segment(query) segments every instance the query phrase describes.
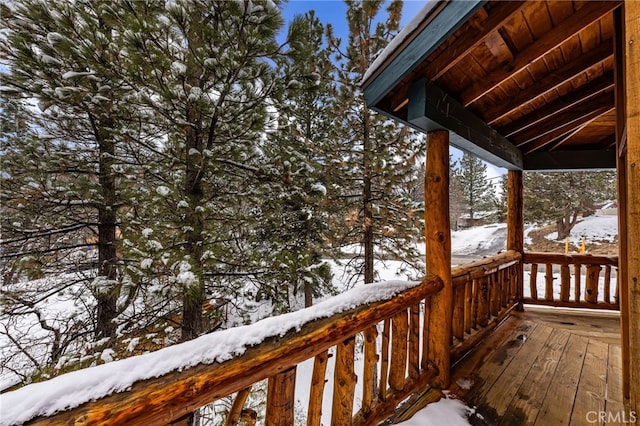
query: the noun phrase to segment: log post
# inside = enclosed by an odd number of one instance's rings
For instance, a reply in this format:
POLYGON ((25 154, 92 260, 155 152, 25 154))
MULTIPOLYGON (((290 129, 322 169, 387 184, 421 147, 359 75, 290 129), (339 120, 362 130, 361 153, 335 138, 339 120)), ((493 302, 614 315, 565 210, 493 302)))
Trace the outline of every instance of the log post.
MULTIPOLYGON (((516 170, 509 170, 507 177, 507 249, 518 251, 524 260, 524 209, 523 186, 523 172, 516 170)), ((524 271, 522 261, 517 265, 516 282, 516 295, 518 302, 517 310, 523 311, 523 297, 524 271)))
POLYGON ((627 142, 625 137, 627 124, 626 107, 625 54, 626 45, 625 36, 625 16, 626 6, 623 5, 614 12, 614 65, 616 120, 617 183, 618 197, 619 261, 617 274, 618 292, 618 302, 620 309, 622 354, 623 394, 625 398, 630 398, 630 345, 629 300, 629 285, 627 268, 628 259, 627 196, 626 146, 627 142))
POLYGON ((443 290, 430 298, 431 304, 429 322, 429 360, 438 370, 438 375, 432 384, 437 387, 446 388, 450 382, 450 354, 451 330, 453 310, 453 293, 451 273, 451 248, 449 206, 449 133, 445 130, 438 130, 428 133, 425 179, 425 229, 426 251, 426 271, 440 277, 444 285, 443 290))
POLYGON ((630 394, 631 410, 640 412, 640 189, 640 132, 640 2, 628 1, 624 3, 625 60, 624 71, 625 76, 626 120, 627 147, 626 152, 626 224, 627 240, 626 275, 628 290, 627 299, 628 312, 630 367, 630 394))

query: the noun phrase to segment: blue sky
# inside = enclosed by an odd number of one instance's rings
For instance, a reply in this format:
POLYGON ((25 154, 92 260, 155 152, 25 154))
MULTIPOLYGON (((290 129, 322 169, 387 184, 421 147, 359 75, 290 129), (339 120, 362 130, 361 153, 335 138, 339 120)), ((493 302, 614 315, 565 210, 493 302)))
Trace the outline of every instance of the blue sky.
MULTIPOLYGON (((342 0, 290 0, 283 6, 283 15, 285 19, 285 33, 289 23, 295 15, 301 15, 310 10, 315 10, 316 14, 323 23, 331 23, 334 28, 335 34, 345 40, 347 35, 346 6, 342 0)), ((424 0, 410 0, 404 2, 401 23, 401 28, 409 23, 414 16, 423 8, 426 3, 424 0)), ((380 16, 385 17, 383 12, 380 16)))

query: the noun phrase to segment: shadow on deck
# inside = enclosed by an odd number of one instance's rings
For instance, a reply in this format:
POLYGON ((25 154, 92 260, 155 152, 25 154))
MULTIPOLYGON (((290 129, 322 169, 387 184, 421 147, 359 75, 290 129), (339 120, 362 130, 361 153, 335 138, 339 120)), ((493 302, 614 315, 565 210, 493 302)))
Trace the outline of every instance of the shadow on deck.
POLYGON ((473 424, 508 425, 550 425, 623 424, 633 422, 635 416, 623 404, 619 313, 610 312, 594 312, 547 308, 527 307, 525 312, 514 312, 485 340, 456 364, 453 370, 451 392, 477 410, 470 420, 473 424))

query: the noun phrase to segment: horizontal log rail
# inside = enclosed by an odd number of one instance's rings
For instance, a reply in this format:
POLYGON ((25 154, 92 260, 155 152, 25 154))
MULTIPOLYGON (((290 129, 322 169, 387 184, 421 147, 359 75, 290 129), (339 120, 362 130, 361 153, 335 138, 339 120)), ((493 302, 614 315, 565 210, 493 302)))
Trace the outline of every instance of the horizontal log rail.
POLYGON ((562 307, 619 310, 618 289, 616 276, 612 273, 617 272, 618 264, 618 256, 603 256, 587 254, 567 254, 530 252, 524 254, 524 264, 529 266, 529 270, 525 272, 525 277, 529 277, 528 295, 523 298, 524 303, 562 307))
MULTIPOLYGON (((429 331, 429 323, 421 320, 421 311, 428 309, 430 297, 442 289, 443 283, 437 276, 429 275, 419 284, 399 290, 382 300, 371 302, 371 297, 361 297, 358 305, 324 318, 312 319, 282 336, 275 335, 245 350, 243 354, 223 362, 204 362, 189 368, 134 382, 123 392, 112 392, 101 397, 87 394, 84 401, 73 401, 81 405, 55 413, 43 415, 43 408, 24 407, 20 421, 30 424, 187 424, 192 412, 219 399, 232 396, 233 401, 226 417, 226 425, 236 425, 240 420, 252 425, 256 419, 256 412, 244 406, 254 384, 267 380, 265 424, 293 424, 297 364, 314 358, 313 372, 310 384, 307 417, 307 425, 320 425, 324 400, 332 397, 331 424, 376 424, 392 415, 399 403, 413 393, 426 388, 438 372, 429 362, 425 344, 429 331), (359 335, 365 341, 364 364, 361 378, 357 378, 355 350, 359 335), (328 361, 332 356, 335 361, 334 377, 325 377, 328 361), (333 396, 324 395, 326 381, 333 381, 333 396), (361 386, 362 398, 355 399, 356 386, 361 386), (374 343, 381 339, 380 350, 374 343)), ((2 407, 10 407, 25 402, 39 384, 34 384, 0 396, 2 407)), ((370 295, 382 290, 387 282, 351 289, 370 295)), ((216 347, 216 332, 204 337, 212 349, 216 347)), ((72 378, 63 375, 50 380, 61 384, 73 382, 72 378)), ((109 367, 111 371, 129 358, 93 368, 109 367)), ((245 327, 248 334, 260 329, 260 322, 245 327)), ((47 401, 48 396, 38 389, 38 401, 47 401)), ((157 351, 154 355, 170 349, 193 343, 194 341, 157 351)), ((292 313, 280 316, 285 320, 292 313)))
POLYGON ((474 262, 456 267, 452 269, 452 279, 454 291, 452 327, 452 356, 453 360, 460 358, 464 353, 474 346, 496 327, 518 304, 519 300, 520 276, 518 268, 521 262, 521 254, 513 249, 503 253, 474 262))

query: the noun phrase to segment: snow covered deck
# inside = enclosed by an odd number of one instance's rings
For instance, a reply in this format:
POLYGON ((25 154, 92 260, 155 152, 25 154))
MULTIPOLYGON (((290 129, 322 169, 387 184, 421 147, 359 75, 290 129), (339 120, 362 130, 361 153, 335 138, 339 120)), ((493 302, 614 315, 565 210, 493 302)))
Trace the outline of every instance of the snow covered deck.
POLYGON ((472 424, 513 425, 548 425, 621 424, 633 422, 635 414, 623 405, 620 319, 617 313, 534 307, 527 306, 524 312, 515 312, 472 352, 453 368, 451 391, 476 409, 472 424))

